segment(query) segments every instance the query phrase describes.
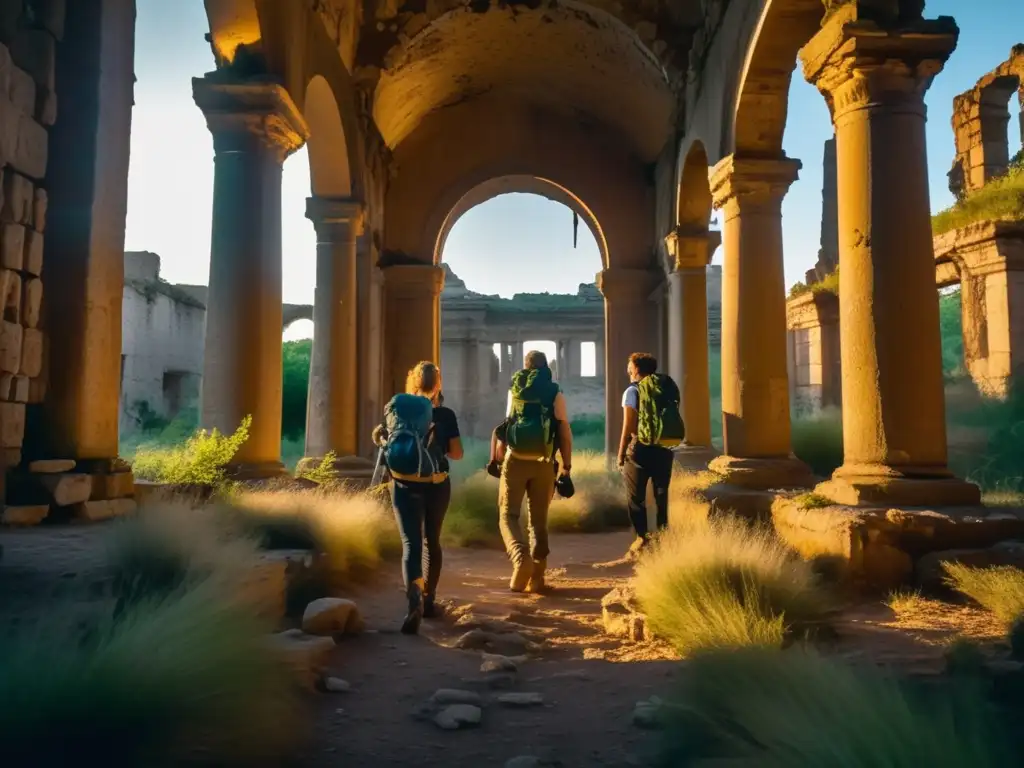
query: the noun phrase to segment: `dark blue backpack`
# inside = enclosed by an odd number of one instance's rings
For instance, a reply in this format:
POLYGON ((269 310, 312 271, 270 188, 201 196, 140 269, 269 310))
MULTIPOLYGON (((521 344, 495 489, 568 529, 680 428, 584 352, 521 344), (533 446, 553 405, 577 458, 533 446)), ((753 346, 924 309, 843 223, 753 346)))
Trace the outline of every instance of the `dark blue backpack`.
POLYGON ((389 470, 394 474, 430 479, 439 471, 436 460, 428 449, 433 417, 433 406, 430 400, 423 396, 401 393, 394 396, 385 407, 385 426, 389 434, 384 449, 384 458, 389 470))

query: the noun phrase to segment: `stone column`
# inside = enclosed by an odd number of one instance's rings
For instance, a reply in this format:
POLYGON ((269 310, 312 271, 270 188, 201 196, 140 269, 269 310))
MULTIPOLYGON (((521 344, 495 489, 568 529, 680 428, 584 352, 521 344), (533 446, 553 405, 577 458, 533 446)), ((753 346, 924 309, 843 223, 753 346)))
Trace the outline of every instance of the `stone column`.
POLYGON ((606 357, 604 336, 602 335, 594 339, 595 347, 595 376, 603 380, 606 378, 606 357))
POLYGON ((715 208, 723 210, 724 253, 722 303, 722 395, 724 455, 714 460, 708 467, 724 476, 727 482, 754 488, 798 487, 812 482, 809 468, 790 454, 790 411, 787 369, 786 299, 783 269, 781 202, 787 190, 798 175, 801 162, 787 158, 771 159, 727 156, 712 171, 711 186, 715 208))
POLYGON ((567 377, 577 379, 582 378, 581 361, 581 342, 577 339, 571 339, 566 342, 567 377))
POLYGON ((359 455, 359 384, 361 364, 358 356, 357 313, 358 303, 357 240, 363 232, 364 212, 362 202, 348 199, 311 197, 307 201, 306 215, 313 223, 317 237, 316 282, 314 304, 314 332, 309 383, 304 466, 317 466, 330 451, 336 455, 335 468, 339 475, 372 474, 372 464, 359 455))
POLYGON ((237 84, 194 78, 193 95, 213 135, 215 156, 213 221, 202 391, 202 426, 231 434, 246 416, 252 416, 249 438, 236 455, 237 473, 243 477, 270 476, 284 471, 280 458, 282 393, 282 274, 281 187, 282 165, 286 157, 301 147, 308 135, 308 127, 284 88, 275 84, 237 84))
POLYGON ((440 295, 444 282, 444 271, 441 267, 425 264, 400 264, 383 268, 385 280, 385 318, 384 329, 385 351, 385 402, 396 393, 404 392, 406 375, 410 369, 422 360, 440 361, 440 295))
POLYGON ((665 243, 671 269, 668 278, 668 356, 665 367, 681 389, 683 414, 687 445, 711 448, 709 361, 707 304, 707 265, 711 252, 708 232, 688 232, 677 229, 667 237, 665 243))
MULTIPOLYGON (((39 263, 32 264, 34 253, 41 259, 46 298, 44 304, 48 374, 46 395, 39 413, 45 428, 27 430, 26 449, 32 457, 77 459, 79 470, 100 473, 126 468, 113 461, 118 455, 119 396, 121 365, 124 238, 134 82, 135 7, 133 2, 82 2, 69 4, 60 24, 67 34, 56 46, 56 71, 54 75, 54 41, 46 32, 23 30, 24 42, 43 45, 32 58, 38 67, 36 77, 50 77, 48 88, 40 84, 38 104, 53 104, 54 78, 61 97, 59 119, 42 118, 51 127, 48 143, 46 127, 6 105, 14 129, 4 134, 18 141, 18 153, 3 158, 25 177, 5 171, 6 181, 19 182, 12 190, 28 189, 28 210, 32 210, 32 187, 25 175, 46 183, 35 191, 35 220, 25 233, 25 272, 39 276, 39 263)), ((41 355, 43 332, 34 326, 25 333, 24 341, 41 355)), ((8 203, 17 211, 18 199, 8 188, 8 203)), ((41 389, 44 382, 38 371, 29 374, 41 389)))
POLYGON ((522 369, 524 364, 525 354, 524 341, 520 339, 513 344, 512 350, 511 369, 510 374, 522 369))
POLYGON ((382 385, 383 345, 383 275, 376 265, 377 253, 369 234, 364 232, 357 242, 357 315, 358 356, 360 375, 360 417, 357 437, 361 455, 374 459, 377 451, 370 438, 373 427, 381 422, 383 415, 382 385))
MULTIPOLYGON (((607 453, 613 458, 617 453, 622 427, 622 395, 629 382, 626 371, 629 354, 646 349, 655 331, 655 309, 648 298, 659 281, 658 275, 651 270, 618 268, 608 268, 597 274, 597 286, 605 300, 605 341, 608 352, 605 363, 606 433, 605 444, 607 453)), ((570 401, 570 417, 572 405, 570 401)))
POLYGON ((926 154, 924 93, 955 47, 959 31, 952 19, 913 22, 903 28, 885 29, 872 21, 859 20, 857 5, 843 6, 801 52, 805 77, 823 93, 831 108, 837 141, 840 249, 840 307, 844 452, 844 464, 822 488, 822 493, 844 504, 879 503, 896 505, 973 504, 981 500, 977 486, 954 479, 948 469, 939 318, 931 229, 926 154))

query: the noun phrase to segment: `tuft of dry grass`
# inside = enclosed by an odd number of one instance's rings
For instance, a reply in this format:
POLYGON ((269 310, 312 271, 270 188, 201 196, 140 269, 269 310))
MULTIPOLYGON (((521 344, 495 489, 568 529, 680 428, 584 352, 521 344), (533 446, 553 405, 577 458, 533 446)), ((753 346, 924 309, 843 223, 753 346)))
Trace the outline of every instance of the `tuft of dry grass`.
POLYGON ((755 645, 781 646, 789 632, 799 625, 823 620, 829 612, 826 599, 809 564, 798 558, 767 530, 753 528, 736 518, 720 518, 699 523, 675 524, 657 539, 652 551, 640 560, 634 581, 636 595, 655 633, 669 642, 684 656, 707 648, 731 648, 755 645))
POLYGON ((885 603, 889 608, 897 614, 906 614, 918 612, 925 608, 929 601, 917 590, 897 590, 890 593, 885 603))
POLYGON ((943 567, 948 575, 947 580, 951 587, 972 599, 994 614, 999 620, 1008 626, 1024 614, 1024 570, 1008 566, 999 566, 987 568, 976 568, 953 562, 943 562, 943 567))
POLYGON ((378 568, 383 560, 401 553, 401 545, 392 511, 380 496, 339 487, 302 490, 238 491, 229 496, 225 502, 237 524, 260 540, 265 547, 272 549, 311 549, 325 556, 334 587, 363 580, 378 568))
POLYGON ((1012 764, 1011 752, 981 691, 967 684, 950 683, 925 689, 914 687, 873 667, 860 668, 829 659, 806 649, 781 650, 757 648, 699 654, 684 665, 679 692, 664 710, 665 739, 661 765, 724 766, 739 768, 818 768, 822 766, 912 768, 923 766, 951 768, 967 765, 988 768, 1012 764))

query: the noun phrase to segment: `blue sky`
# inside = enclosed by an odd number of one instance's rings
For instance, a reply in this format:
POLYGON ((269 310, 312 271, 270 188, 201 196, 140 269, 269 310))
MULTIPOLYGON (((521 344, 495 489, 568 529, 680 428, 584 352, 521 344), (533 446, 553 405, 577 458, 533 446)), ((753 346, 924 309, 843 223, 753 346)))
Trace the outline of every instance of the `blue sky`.
MULTIPOLYGON (((171 282, 206 283, 208 278, 213 175, 212 139, 191 96, 191 78, 214 68, 209 45, 203 38, 208 29, 202 0, 138 0, 135 106, 133 121, 126 250, 150 250, 162 256, 162 276, 171 282)), ((596 245, 585 225, 580 227, 578 248, 572 248, 572 212, 557 203, 529 195, 505 195, 472 209, 458 221, 447 242, 444 258, 474 291, 507 295, 520 291, 575 292, 579 283, 592 281, 601 264, 596 245)), ((1024 41, 1024 3, 1020 0, 928 0, 928 15, 955 15, 962 31, 959 46, 944 71, 936 78, 926 98, 929 106, 928 140, 932 208, 936 211, 953 203, 945 182, 954 151, 950 117, 953 96, 971 87, 979 77, 1005 59, 1012 45, 1024 41)), ((800 180, 792 186, 783 207, 787 285, 799 280, 816 259, 819 241, 822 144, 832 132, 823 98, 798 74, 794 76, 785 144, 787 154, 805 161, 800 180)), ((308 160, 303 150, 285 162, 283 190, 284 299, 289 302, 312 303, 315 277, 315 239, 311 224, 304 217, 305 198, 309 195, 308 160)), ((1021 145, 1015 118, 1010 125, 1011 147, 1021 145)), ((297 323, 290 335, 309 335, 309 329, 297 323)))

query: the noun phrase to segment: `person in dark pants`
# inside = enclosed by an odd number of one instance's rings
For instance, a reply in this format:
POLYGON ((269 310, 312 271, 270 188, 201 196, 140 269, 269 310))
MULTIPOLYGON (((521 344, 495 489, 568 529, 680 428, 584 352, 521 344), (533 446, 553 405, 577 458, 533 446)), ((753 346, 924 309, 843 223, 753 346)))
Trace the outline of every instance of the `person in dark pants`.
POLYGON ((671 449, 657 444, 644 444, 637 439, 639 422, 640 394, 638 385, 641 380, 657 372, 657 360, 647 353, 635 353, 629 357, 627 372, 631 383, 622 395, 623 425, 617 459, 618 466, 623 475, 627 492, 627 504, 630 521, 637 537, 630 549, 630 556, 635 556, 650 542, 646 503, 648 483, 653 486, 656 508, 656 524, 659 531, 668 526, 668 492, 672 474, 674 457, 671 449))
MULTIPOLYGON (((463 451, 457 418, 453 410, 443 406, 440 371, 434 363, 421 362, 408 373, 406 393, 425 396, 433 402, 433 423, 427 447, 437 463, 437 472, 430 478, 392 476, 391 497, 403 546, 403 578, 409 600, 409 606, 401 631, 406 634, 417 634, 422 618, 433 618, 437 616, 436 592, 442 568, 441 530, 451 497, 451 484, 448 474, 450 468, 449 460, 462 459, 463 451)), ((385 433, 382 425, 374 433, 374 442, 378 444, 385 433)))

